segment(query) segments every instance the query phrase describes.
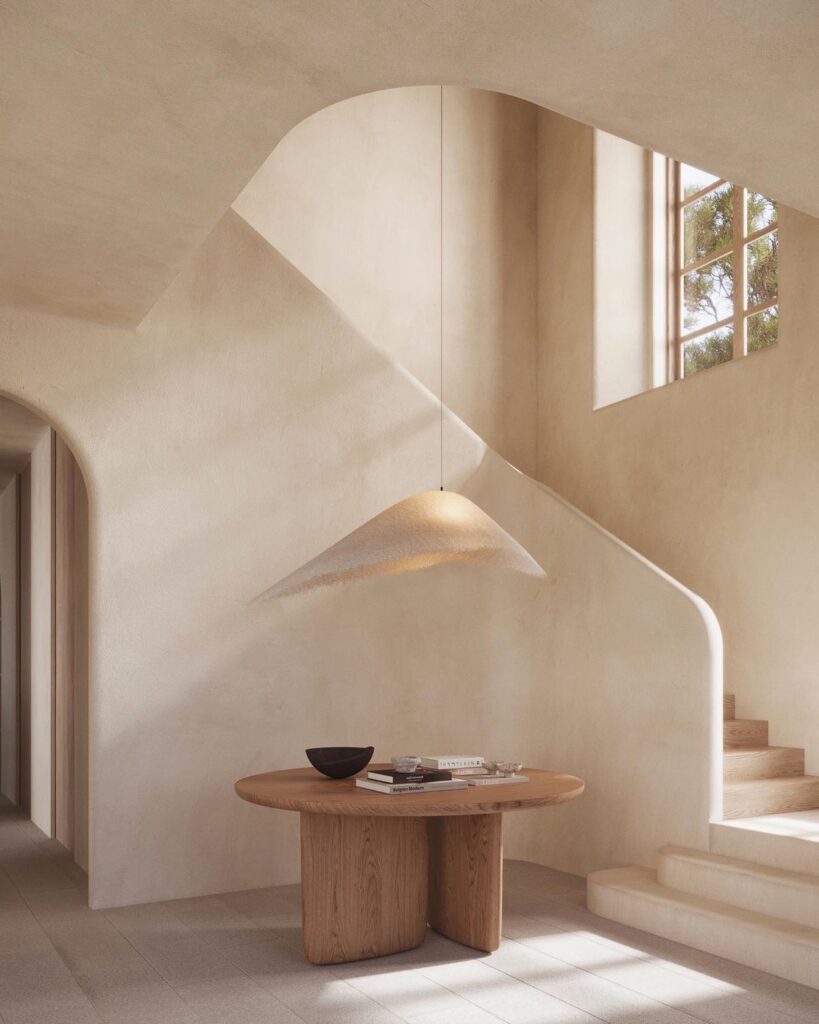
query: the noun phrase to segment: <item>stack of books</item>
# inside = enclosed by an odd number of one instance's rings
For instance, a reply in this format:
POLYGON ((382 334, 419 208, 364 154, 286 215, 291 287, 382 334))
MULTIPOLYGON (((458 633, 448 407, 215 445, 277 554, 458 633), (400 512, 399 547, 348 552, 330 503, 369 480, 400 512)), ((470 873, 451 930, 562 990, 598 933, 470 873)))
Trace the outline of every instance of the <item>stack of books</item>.
POLYGON ((356 787, 381 793, 394 794, 413 792, 433 792, 443 790, 465 789, 472 786, 528 782, 528 776, 518 774, 506 775, 486 767, 482 756, 470 755, 433 755, 421 757, 419 767, 411 773, 401 772, 391 768, 373 769, 367 773, 367 778, 356 778, 356 787))
POLYGON ((454 779, 451 770, 435 770, 421 766, 411 774, 402 772, 389 768, 368 770, 367 778, 356 778, 356 787, 382 793, 393 794, 411 792, 433 792, 441 790, 466 789, 468 785, 466 781, 454 779))

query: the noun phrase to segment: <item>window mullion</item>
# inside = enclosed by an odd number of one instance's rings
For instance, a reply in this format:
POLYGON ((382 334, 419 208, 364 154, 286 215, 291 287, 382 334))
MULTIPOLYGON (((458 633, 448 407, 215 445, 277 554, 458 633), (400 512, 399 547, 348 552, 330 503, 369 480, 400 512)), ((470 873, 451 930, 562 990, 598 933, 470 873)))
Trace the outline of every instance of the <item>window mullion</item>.
POLYGON ((733 284, 734 322, 732 358, 737 359, 745 355, 747 349, 745 315, 746 280, 745 251, 744 243, 746 232, 746 189, 735 185, 733 200, 733 284))
POLYGON ((671 278, 673 290, 671 306, 670 331, 673 347, 673 372, 676 379, 683 378, 682 335, 683 308, 683 291, 681 273, 683 254, 683 212, 681 202, 681 164, 677 161, 672 161, 670 168, 670 187, 672 191, 672 201, 670 206, 673 229, 670 234, 671 244, 671 278))

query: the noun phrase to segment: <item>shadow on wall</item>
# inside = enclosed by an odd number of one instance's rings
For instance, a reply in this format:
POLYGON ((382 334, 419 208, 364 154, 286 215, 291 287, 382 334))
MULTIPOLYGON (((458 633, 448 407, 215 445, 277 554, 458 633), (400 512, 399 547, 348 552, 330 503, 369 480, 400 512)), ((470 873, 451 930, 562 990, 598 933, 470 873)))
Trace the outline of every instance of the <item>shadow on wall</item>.
POLYGON ((515 471, 448 412, 445 427, 449 487, 464 491, 528 548, 550 573, 546 583, 453 566, 304 595, 288 601, 249 608, 253 596, 384 507, 438 482, 439 406, 430 393, 353 331, 330 303, 236 215, 229 213, 143 325, 128 384, 138 401, 117 406, 98 458, 99 536, 94 593, 95 736, 93 905, 102 906, 290 882, 298 876, 297 821, 237 800, 231 788, 236 777, 303 762, 306 745, 375 743, 377 757, 408 749, 470 747, 580 774, 588 781, 586 796, 575 804, 510 820, 508 852, 577 872, 624 862, 647 863, 665 842, 704 846, 712 804, 710 703, 721 690, 718 628, 690 595, 537 484, 515 471), (124 473, 120 454, 148 420, 153 426, 124 473))

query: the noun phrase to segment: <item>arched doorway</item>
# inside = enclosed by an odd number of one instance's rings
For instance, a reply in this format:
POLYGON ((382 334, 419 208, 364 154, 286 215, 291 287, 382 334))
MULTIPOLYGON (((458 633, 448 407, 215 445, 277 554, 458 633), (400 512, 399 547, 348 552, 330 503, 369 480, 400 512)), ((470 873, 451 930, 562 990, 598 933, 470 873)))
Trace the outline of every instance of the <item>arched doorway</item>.
POLYGON ((44 837, 57 840, 85 870, 88 863, 88 498, 81 471, 68 445, 46 420, 18 403, 0 396, 0 585, 3 591, 2 668, 0 675, 0 786, 6 811, 28 819, 44 837))

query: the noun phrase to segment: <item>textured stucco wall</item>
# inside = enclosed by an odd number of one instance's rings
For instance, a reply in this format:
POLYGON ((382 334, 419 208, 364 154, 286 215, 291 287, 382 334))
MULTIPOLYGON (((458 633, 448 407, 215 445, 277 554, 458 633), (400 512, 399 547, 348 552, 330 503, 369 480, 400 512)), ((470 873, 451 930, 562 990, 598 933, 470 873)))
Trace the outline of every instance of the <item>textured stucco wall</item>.
POLYGON ((91 901, 98 906, 287 882, 298 877, 296 816, 256 808, 236 800, 231 783, 243 774, 301 762, 305 745, 374 742, 381 757, 400 749, 468 746, 577 772, 588 780, 588 793, 574 806, 510 819, 508 851, 579 871, 625 861, 648 861, 663 841, 703 845, 713 794, 708 761, 712 743, 711 695, 719 689, 718 639, 706 609, 568 507, 493 455, 466 429, 447 418, 447 446, 453 479, 540 559, 550 574, 547 583, 453 568, 392 578, 254 608, 253 595, 389 503, 437 482, 439 409, 431 395, 352 329, 329 301, 236 215, 230 213, 136 334, 10 310, 0 310, 0 336, 6 357, 3 387, 51 416, 78 456, 89 490, 91 551, 91 901))
POLYGON ((819 657, 819 539, 815 509, 819 494, 819 373, 819 294, 814 285, 819 268, 819 220, 780 206, 780 341, 778 346, 594 412, 594 260, 596 255, 593 227, 594 131, 580 123, 545 112, 541 113, 540 260, 554 272, 540 274, 539 478, 709 602, 722 626, 725 643, 725 688, 737 695, 738 712, 743 717, 769 719, 771 743, 807 748, 807 771, 819 774, 819 689, 815 682, 819 657), (571 246, 562 244, 571 227, 571 246))
POLYGON ((443 328, 444 402, 494 449, 523 471, 534 475, 536 460, 537 264, 537 107, 490 91, 460 88, 418 87, 367 94, 329 107, 296 126, 277 147, 232 207, 333 301, 362 335, 408 370, 437 395, 440 387, 439 337, 443 328))

